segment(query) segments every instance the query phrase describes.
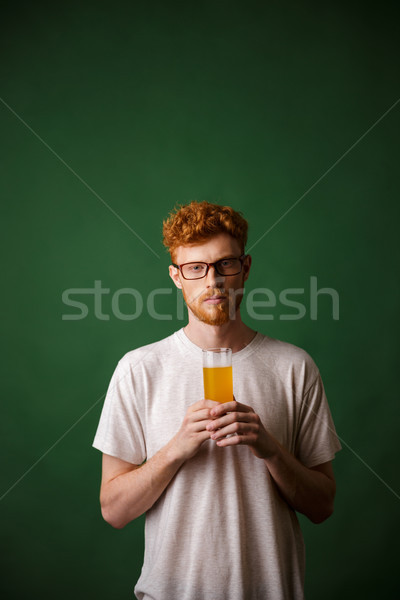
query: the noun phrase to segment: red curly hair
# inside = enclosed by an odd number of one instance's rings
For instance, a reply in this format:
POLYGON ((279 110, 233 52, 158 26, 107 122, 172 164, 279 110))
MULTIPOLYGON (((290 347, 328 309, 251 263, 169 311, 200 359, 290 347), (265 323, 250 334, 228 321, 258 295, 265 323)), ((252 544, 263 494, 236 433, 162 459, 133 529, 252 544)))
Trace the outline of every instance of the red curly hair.
POLYGON ((163 243, 174 262, 175 250, 180 246, 201 243, 220 233, 227 233, 237 240, 243 254, 247 240, 248 224, 240 212, 234 211, 231 207, 214 204, 205 201, 201 202, 192 201, 189 205, 180 206, 170 213, 167 219, 163 221, 163 243))

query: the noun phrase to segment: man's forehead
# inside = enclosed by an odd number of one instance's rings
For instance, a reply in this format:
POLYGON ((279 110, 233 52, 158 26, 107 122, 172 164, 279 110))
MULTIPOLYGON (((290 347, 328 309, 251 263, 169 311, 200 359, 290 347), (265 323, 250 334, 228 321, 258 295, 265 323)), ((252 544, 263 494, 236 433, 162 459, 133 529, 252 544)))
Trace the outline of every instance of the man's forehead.
POLYGON ((240 252, 239 243, 233 237, 228 234, 220 234, 204 242, 180 246, 176 250, 176 259, 178 263, 188 262, 192 260, 203 260, 209 262, 211 262, 227 256, 238 256, 240 252))

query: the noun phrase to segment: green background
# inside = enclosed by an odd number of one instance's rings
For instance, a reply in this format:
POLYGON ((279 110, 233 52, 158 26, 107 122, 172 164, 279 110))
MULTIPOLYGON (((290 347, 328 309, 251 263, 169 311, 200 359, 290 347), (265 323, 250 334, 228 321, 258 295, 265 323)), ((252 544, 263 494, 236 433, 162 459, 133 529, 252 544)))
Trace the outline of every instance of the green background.
MULTIPOLYGON (((154 320, 145 308, 136 320, 120 320, 112 313, 111 298, 120 288, 135 288, 146 298, 154 287, 173 288, 167 273, 168 258, 161 244, 161 222, 175 204, 197 199, 232 205, 249 219, 253 266, 247 289, 267 287, 277 295, 285 288, 304 288, 305 317, 299 320, 281 320, 282 313, 295 312, 281 306, 257 311, 271 319, 243 319, 256 330, 306 348, 320 368, 336 426, 344 447, 334 463, 338 489, 334 516, 318 527, 302 519, 307 549, 306 598, 399 598, 397 536, 399 525, 398 425, 399 181, 398 132, 400 117, 399 54, 399 20, 395 2, 143 2, 84 2, 3 4, 1 30, 1 155, 3 326, 1 449, 2 589, 7 598, 130 598, 142 564, 143 519, 118 532, 102 521, 98 501, 101 455, 91 447, 108 383, 119 358, 129 350, 164 337, 186 323, 176 317, 176 293, 156 299, 157 311, 174 315, 173 320, 154 320), (64 289, 93 287, 96 280, 111 291, 102 298, 103 320, 95 317, 93 296, 75 296, 89 305, 87 318, 63 321, 62 315, 80 312, 61 301, 64 289), (340 296, 340 318, 334 321, 329 296, 319 296, 317 320, 309 318, 310 277, 318 277, 318 288, 332 287, 340 296), (303 196, 296 206, 276 223, 303 196)), ((123 297, 119 310, 134 313, 134 298, 123 297)))

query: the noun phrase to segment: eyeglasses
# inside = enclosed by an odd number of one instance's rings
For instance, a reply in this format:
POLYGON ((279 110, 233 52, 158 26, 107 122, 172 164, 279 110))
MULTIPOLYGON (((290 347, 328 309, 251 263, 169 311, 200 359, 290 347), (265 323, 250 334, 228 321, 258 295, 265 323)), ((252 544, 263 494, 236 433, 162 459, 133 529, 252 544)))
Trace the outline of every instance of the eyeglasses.
POLYGON ((201 262, 192 262, 181 264, 182 265, 173 264, 173 266, 179 269, 184 279, 190 280, 199 279, 206 277, 210 267, 213 266, 217 274, 221 276, 231 276, 239 274, 242 270, 243 262, 247 255, 243 255, 238 258, 234 257, 221 259, 213 263, 201 262))

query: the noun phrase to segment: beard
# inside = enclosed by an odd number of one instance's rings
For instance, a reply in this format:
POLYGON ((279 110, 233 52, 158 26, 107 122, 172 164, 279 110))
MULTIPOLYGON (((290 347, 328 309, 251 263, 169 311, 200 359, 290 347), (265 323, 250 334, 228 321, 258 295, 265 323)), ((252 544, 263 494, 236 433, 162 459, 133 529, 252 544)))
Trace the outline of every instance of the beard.
POLYGON ((182 287, 183 296, 188 309, 192 312, 196 319, 206 324, 217 326, 222 325, 236 318, 236 314, 243 298, 243 288, 234 289, 232 288, 226 290, 218 288, 206 291, 190 299, 182 287), (216 304, 210 304, 204 303, 207 299, 218 295, 222 295, 227 296, 223 302, 216 304))

